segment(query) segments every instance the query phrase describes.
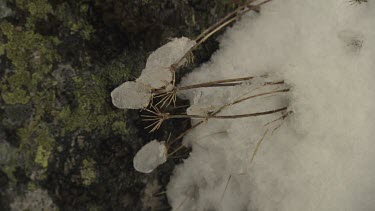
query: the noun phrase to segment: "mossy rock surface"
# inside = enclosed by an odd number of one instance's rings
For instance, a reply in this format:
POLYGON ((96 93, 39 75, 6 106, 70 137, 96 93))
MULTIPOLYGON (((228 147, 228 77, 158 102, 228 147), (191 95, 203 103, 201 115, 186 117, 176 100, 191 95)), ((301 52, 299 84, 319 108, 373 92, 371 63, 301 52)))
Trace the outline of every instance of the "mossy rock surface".
MULTIPOLYGON (((144 144, 153 139, 167 139, 171 130, 176 135, 188 127, 187 121, 169 121, 158 132, 150 134, 143 129, 145 125, 140 120, 138 111, 128 111, 117 109, 111 104, 110 93, 113 89, 125 81, 138 77, 145 64, 147 56, 158 47, 167 42, 169 38, 183 36, 193 38, 206 28, 235 7, 235 1, 223 0, 146 0, 132 1, 110 0, 6 0, 0 7, 0 149, 3 153, 0 157, 0 210, 8 210, 17 205, 24 204, 38 193, 42 193, 45 199, 49 195, 58 210, 141 210, 170 209, 165 195, 149 196, 149 189, 160 192, 164 191, 174 167, 182 159, 172 159, 151 174, 142 174, 135 171, 132 162, 134 155, 144 144)), ((209 58, 219 45, 213 38, 195 52, 195 63, 191 64, 180 71, 178 78, 209 58)))

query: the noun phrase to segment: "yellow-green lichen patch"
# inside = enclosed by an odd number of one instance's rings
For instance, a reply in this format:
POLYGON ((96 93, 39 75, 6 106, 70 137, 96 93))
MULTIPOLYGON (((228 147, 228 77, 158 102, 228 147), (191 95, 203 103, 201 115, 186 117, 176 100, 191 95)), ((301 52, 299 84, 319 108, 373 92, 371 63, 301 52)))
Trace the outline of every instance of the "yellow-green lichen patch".
POLYGON ((31 0, 33 1, 27 0, 16 0, 16 5, 20 8, 30 13, 31 17, 43 19, 46 19, 48 14, 49 14, 53 13, 53 9, 51 5, 48 2, 48 0, 31 0))
POLYGON ((0 30, 7 39, 5 43, 1 44, 4 49, 5 54, 12 62, 16 70, 22 71, 27 70, 30 65, 34 71, 40 69, 44 71, 42 72, 47 72, 51 70, 50 64, 58 58, 55 46, 61 42, 55 37, 43 36, 31 30, 27 30, 21 26, 15 26, 5 20, 0 23, 0 30))
POLYGON ((29 174, 36 169, 35 167, 46 169, 48 166, 48 162, 55 145, 55 141, 52 137, 46 124, 38 124, 39 121, 33 122, 33 121, 23 128, 18 129, 17 133, 21 141, 19 149, 22 153, 25 158, 25 167, 29 172, 29 174))
POLYGON ((48 165, 48 160, 51 153, 51 151, 47 151, 43 146, 39 146, 37 149, 36 157, 35 158, 35 162, 40 165, 44 168, 46 168, 48 165))
POLYGON ((125 121, 116 121, 112 123, 112 132, 113 130, 114 134, 119 135, 124 135, 128 134, 127 127, 127 125, 125 121))
POLYGON ((2 35, 6 37, 6 42, 0 44, 0 48, 3 54, 11 61, 13 66, 11 71, 6 72, 5 76, 1 80, 1 95, 4 101, 8 104, 25 104, 29 102, 37 90, 38 84, 44 82, 46 74, 50 72, 53 64, 59 57, 55 49, 59 42, 58 38, 43 36, 30 30, 26 30, 21 27, 15 26, 5 20, 0 23, 0 31, 2 35))
POLYGON ((80 172, 81 176, 82 182, 83 185, 88 186, 95 182, 96 178, 95 163, 94 161, 89 159, 90 160, 84 159, 82 162, 82 167, 80 172))

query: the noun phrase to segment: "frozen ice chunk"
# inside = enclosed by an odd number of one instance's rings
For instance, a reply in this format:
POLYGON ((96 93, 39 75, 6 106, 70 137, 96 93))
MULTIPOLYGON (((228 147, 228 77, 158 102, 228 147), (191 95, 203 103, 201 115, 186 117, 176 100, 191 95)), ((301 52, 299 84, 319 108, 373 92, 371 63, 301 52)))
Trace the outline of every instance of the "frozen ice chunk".
POLYGON ((133 164, 135 169, 140 172, 145 173, 149 173, 151 172, 160 165, 166 162, 167 158, 167 148, 164 143, 165 142, 159 142, 156 140, 154 140, 145 145, 138 151, 133 160, 133 164))
POLYGON ((151 89, 145 85, 140 83, 134 82, 130 82, 130 81, 122 84, 116 88, 111 92, 112 101, 113 105, 119 108, 124 109, 140 109, 148 106, 152 96, 151 93, 151 89))
POLYGON ((173 78, 173 74, 168 68, 162 67, 146 67, 142 72, 141 76, 137 79, 137 82, 139 82, 145 85, 147 85, 155 89, 158 89, 168 85, 172 80, 173 78))
MULTIPOLYGON (((146 68, 155 67, 162 67, 167 68, 169 67, 176 62, 186 54, 196 43, 196 42, 185 37, 180 37, 182 38, 174 38, 173 40, 162 46, 156 50, 148 57, 146 65, 146 68)), ((185 62, 183 62, 179 65, 181 65, 185 62)))

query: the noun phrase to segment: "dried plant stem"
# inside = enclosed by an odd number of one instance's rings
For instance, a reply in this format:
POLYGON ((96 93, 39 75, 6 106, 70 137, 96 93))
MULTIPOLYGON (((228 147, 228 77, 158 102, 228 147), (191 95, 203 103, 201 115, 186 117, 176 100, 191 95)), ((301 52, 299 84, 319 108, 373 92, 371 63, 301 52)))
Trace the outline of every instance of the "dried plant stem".
MULTIPOLYGON (((223 119, 233 119, 249 117, 253 117, 258 116, 271 114, 287 110, 287 106, 282 108, 276 109, 268 111, 239 115, 218 116, 209 116, 189 115, 171 115, 170 118, 193 118, 204 119, 210 118, 223 119)), ((173 143, 181 138, 193 129, 203 123, 205 121, 200 121, 174 139, 170 144, 174 144, 173 143)), ((265 136, 268 131, 268 128, 265 134, 264 134, 262 138, 258 143, 252 157, 251 162, 252 162, 259 148, 259 147, 265 136)), ((180 150, 186 146, 182 145, 179 147, 167 156, 168 157, 176 153, 180 150)))
POLYGON ((252 76, 250 77, 244 77, 240 78, 226 79, 214 81, 207 82, 196 84, 179 87, 174 87, 173 90, 169 91, 168 91, 164 89, 154 90, 154 92, 153 92, 156 96, 165 95, 170 92, 177 91, 187 90, 192 89, 198 88, 213 87, 229 86, 233 86, 241 84, 240 82, 241 82, 255 78, 252 76))
MULTIPOLYGON (((254 76, 250 76, 248 77, 236 78, 230 79, 226 79, 202 83, 190 85, 179 87, 174 87, 172 91, 168 91, 164 89, 156 90, 152 93, 157 97, 160 97, 168 95, 169 93, 187 90, 199 88, 217 87, 232 86, 240 85, 242 82, 256 78, 254 76)), ((284 84, 284 81, 278 81, 274 82, 265 82, 264 85, 277 85, 284 84)), ((267 77, 265 76, 260 76, 263 77, 267 77)))
POLYGON ((194 119, 206 119, 210 118, 215 119, 236 119, 240 118, 253 117, 257 116, 266 115, 279 112, 282 111, 287 110, 287 107, 284 107, 280 108, 267 111, 261 112, 251 113, 247 114, 233 115, 227 115, 223 116, 215 115, 206 115, 208 116, 200 115, 189 115, 185 114, 179 115, 168 115, 164 118, 169 119, 183 119, 187 118, 194 119))
POLYGON ((250 0, 245 4, 239 7, 235 10, 228 14, 224 17, 201 33, 196 39, 197 40, 199 40, 215 28, 219 26, 228 19, 235 15, 240 11, 252 3, 256 1, 254 0, 250 0))
POLYGON ((253 152, 250 163, 252 163, 259 149, 261 144, 265 137, 268 132, 269 129, 267 129, 261 138, 258 142, 253 152))
POLYGON ((195 128, 202 124, 203 123, 205 122, 203 121, 199 121, 201 122, 198 122, 193 125, 189 128, 180 134, 170 142, 170 146, 171 145, 182 138, 184 136, 194 129, 195 128))
MULTIPOLYGON (((178 87, 175 89, 180 90, 185 90, 197 88, 202 88, 206 87, 219 86, 225 85, 228 83, 231 85, 233 85, 233 82, 241 82, 255 78, 254 76, 249 76, 251 77, 247 77, 228 79, 220 80, 208 82, 197 84, 189 85, 181 87, 178 87)), ((241 83, 235 83, 237 85, 241 83)))
POLYGON ((184 148, 184 145, 182 145, 175 150, 167 155, 167 157, 169 157, 176 153, 183 148, 184 148))
POLYGON ((273 94, 285 92, 287 92, 291 90, 288 88, 286 89, 278 90, 262 93, 254 95, 247 97, 237 100, 230 104, 227 105, 229 106, 235 104, 237 104, 246 100, 251 99, 257 97, 273 94))
POLYGON ((284 89, 282 90, 277 90, 269 92, 259 94, 250 96, 245 98, 240 99, 232 103, 224 105, 221 107, 216 111, 209 116, 204 120, 198 122, 193 125, 188 129, 183 132, 171 141, 170 144, 171 145, 182 138, 184 136, 194 129, 195 128, 202 124, 207 120, 211 118, 219 113, 224 109, 229 106, 239 103, 243 101, 257 97, 278 93, 285 92, 289 91, 289 89, 284 89))
POLYGON ((271 121, 264 125, 265 126, 267 126, 271 124, 280 120, 282 120, 286 118, 289 114, 293 113, 293 111, 289 111, 287 112, 280 117, 272 121, 271 121))
MULTIPOLYGON (((158 106, 162 107, 165 106, 169 106, 172 101, 175 106, 176 104, 177 96, 177 92, 187 90, 199 88, 217 87, 232 86, 240 85, 243 81, 250 80, 254 78, 255 77, 251 76, 249 77, 237 78, 220 80, 208 82, 197 84, 180 87, 173 87, 172 90, 168 90, 164 89, 156 90, 152 91, 155 98, 161 98, 161 100, 155 105, 158 106)), ((278 81, 274 82, 265 82, 264 85, 279 85, 284 83, 284 81, 278 81)), ((264 75, 260 77, 266 77, 266 75, 264 75)))

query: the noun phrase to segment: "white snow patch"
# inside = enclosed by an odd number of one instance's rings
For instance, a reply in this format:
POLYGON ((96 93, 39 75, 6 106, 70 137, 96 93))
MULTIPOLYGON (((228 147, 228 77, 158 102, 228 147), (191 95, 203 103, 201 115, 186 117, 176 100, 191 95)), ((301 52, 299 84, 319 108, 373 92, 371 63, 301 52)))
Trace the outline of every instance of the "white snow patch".
POLYGON ((175 38, 171 41, 164 45, 159 48, 152 53, 150 55, 147 60, 145 69, 143 69, 141 76, 136 81, 150 86, 154 89, 158 89, 168 85, 173 79, 173 75, 171 67, 172 65, 176 65, 175 68, 177 68, 184 64, 188 60, 184 59, 177 64, 174 63, 178 62, 196 43, 195 42, 185 37, 175 38))
MULTIPOLYGON (((248 113, 272 109, 287 105, 294 111, 273 134, 267 133, 253 162, 250 162, 255 146, 267 129, 264 125, 274 119, 279 118, 280 114, 259 117, 230 120, 210 120, 186 136, 184 142, 192 146, 190 157, 176 169, 167 189, 169 201, 174 210, 249 210, 272 211, 276 210, 295 211, 307 210, 332 211, 351 210, 362 211, 375 210, 375 170, 374 166, 375 154, 375 115, 372 111, 375 107, 375 1, 353 6, 348 0, 311 0, 307 1, 293 0, 276 0, 262 6, 261 14, 254 13, 247 15, 224 34, 220 44, 220 50, 214 54, 210 62, 195 70, 183 80, 182 85, 229 78, 268 74, 284 80, 292 87, 292 92, 247 101, 222 111, 222 115, 248 113)), ((192 105, 191 112, 198 107, 198 113, 211 106, 220 106, 248 91, 242 91, 249 86, 216 89, 212 88, 199 89, 180 95, 189 99, 192 105)), ((271 130, 279 125, 280 121, 268 126, 271 130)))
POLYGON ((149 173, 151 172, 161 164, 165 163, 167 159, 167 150, 166 146, 164 142, 158 142, 157 140, 153 140, 145 145, 138 151, 133 160, 134 168, 138 171, 144 173, 149 173))
POLYGON ((141 76, 136 80, 137 82, 151 87, 154 89, 158 89, 167 86, 171 82, 173 78, 173 74, 172 72, 169 68, 163 67, 146 67, 142 72, 141 76))
POLYGON ((122 84, 116 88, 111 92, 112 104, 118 108, 125 109, 140 109, 148 106, 150 102, 152 96, 151 92, 151 88, 148 87, 140 83, 129 81, 122 84))
MULTIPOLYGON (((185 37, 180 37, 182 38, 173 38, 171 41, 164 45, 160 47, 151 54, 150 55, 147 60, 146 67, 147 68, 157 67, 161 67, 168 68, 180 59, 196 44, 196 42, 185 37)), ((180 65, 184 64, 182 62, 180 65)))

